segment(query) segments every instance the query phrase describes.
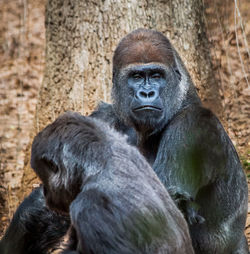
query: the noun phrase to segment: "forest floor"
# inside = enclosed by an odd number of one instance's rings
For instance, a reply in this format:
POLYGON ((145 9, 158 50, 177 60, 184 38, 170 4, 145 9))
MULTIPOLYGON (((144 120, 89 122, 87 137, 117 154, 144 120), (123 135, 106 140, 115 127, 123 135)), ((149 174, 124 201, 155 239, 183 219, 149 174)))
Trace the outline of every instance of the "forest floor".
MULTIPOLYGON (((0 237, 6 228, 16 208, 20 202, 17 197, 17 193, 20 187, 23 171, 25 150, 30 140, 29 134, 32 129, 39 88, 42 82, 44 65, 45 32, 44 23, 44 18, 45 0, 22 2, 15 0, 11 1, 7 0, 2 0, 1 4, 0 13, 1 20, 0 25, 0 237)), ((246 170, 246 174, 250 176, 249 161, 250 163, 249 116, 249 105, 250 91, 242 79, 237 80, 237 76, 242 76, 241 68, 238 64, 239 60, 232 61, 232 73, 235 73, 236 80, 228 80, 228 71, 226 58, 230 57, 234 59, 234 55, 228 56, 227 52, 237 52, 234 35, 234 26, 228 25, 227 30, 228 39, 220 39, 223 37, 213 30, 210 34, 213 42, 216 46, 216 51, 215 64, 219 69, 220 79, 223 85, 223 102, 225 106, 225 118, 223 122, 239 153, 246 170), (234 84, 234 94, 225 84, 231 82, 234 84), (223 46, 226 41, 227 44, 227 51, 223 46), (221 59, 219 63, 217 59, 221 59)), ((246 233, 250 244, 250 203, 246 229, 246 233)), ((249 30, 246 30, 248 40, 250 35, 249 30)))

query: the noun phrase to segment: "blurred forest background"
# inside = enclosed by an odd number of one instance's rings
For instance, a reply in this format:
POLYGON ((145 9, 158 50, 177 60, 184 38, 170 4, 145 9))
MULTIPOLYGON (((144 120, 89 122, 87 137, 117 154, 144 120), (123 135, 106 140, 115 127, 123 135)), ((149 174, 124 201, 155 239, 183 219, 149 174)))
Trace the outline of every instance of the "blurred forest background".
MULTIPOLYGON (((21 186, 25 159, 25 152, 30 141, 39 89, 42 83, 45 64, 45 0, 30 1, 26 0, 0 0, 0 236, 4 231, 20 201, 18 194, 21 186)), ((215 79, 219 82, 219 94, 222 106, 219 117, 237 149, 248 178, 250 179, 250 82, 250 51, 248 43, 250 43, 250 0, 235 1, 227 0, 223 1, 217 0, 203 0, 205 10, 204 17, 212 60, 215 79)), ((92 86, 88 91, 88 85, 83 92, 92 98, 84 112, 88 115, 100 99, 98 94, 92 86)), ((250 213, 247 222, 246 232, 250 243, 250 213)))

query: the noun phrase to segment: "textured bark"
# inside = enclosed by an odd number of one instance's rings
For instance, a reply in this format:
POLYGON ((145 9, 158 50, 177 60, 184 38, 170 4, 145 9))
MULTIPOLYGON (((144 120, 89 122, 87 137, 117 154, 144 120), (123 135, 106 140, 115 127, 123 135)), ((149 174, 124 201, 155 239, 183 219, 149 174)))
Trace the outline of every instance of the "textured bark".
MULTIPOLYGON (((202 98, 206 105, 213 105, 212 109, 216 109, 216 113, 219 113, 220 105, 218 85, 213 76, 209 50, 203 18, 203 8, 201 0, 171 0, 167 1, 145 0, 102 0, 89 1, 75 0, 49 0, 46 7, 46 63, 43 84, 39 94, 39 98, 32 137, 45 126, 52 121, 61 113, 67 110, 79 111, 84 114, 89 114, 99 100, 110 101, 111 73, 112 54, 119 41, 124 35, 137 28, 142 27, 153 29, 163 32, 170 40, 179 52, 185 63, 197 87, 202 98)), ((27 153, 22 186, 20 194, 21 198, 31 190, 32 184, 38 181, 29 165, 30 146, 27 153)))
POLYGON ((204 7, 202 3, 204 1, 196 0, 184 1, 186 0, 176 1, 172 0, 172 7, 173 13, 171 18, 172 22, 172 32, 170 35, 171 40, 179 52, 193 79, 200 96, 205 106, 211 109, 219 116, 221 116, 222 108, 219 91, 219 83, 216 79, 213 72, 209 43, 206 34, 206 29, 204 17, 204 7))

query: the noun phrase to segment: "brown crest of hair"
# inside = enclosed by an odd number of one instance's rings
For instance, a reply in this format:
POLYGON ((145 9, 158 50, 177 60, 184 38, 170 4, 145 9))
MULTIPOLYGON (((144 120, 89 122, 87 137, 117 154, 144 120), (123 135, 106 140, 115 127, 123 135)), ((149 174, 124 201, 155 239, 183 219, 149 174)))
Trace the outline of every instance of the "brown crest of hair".
POLYGON ((145 63, 156 62, 165 64, 169 66, 174 62, 174 58, 173 54, 172 47, 168 39, 161 33, 153 30, 140 28, 140 29, 135 30, 130 33, 123 38, 118 45, 114 53, 113 62, 113 72, 118 70, 127 65, 134 63, 145 63))

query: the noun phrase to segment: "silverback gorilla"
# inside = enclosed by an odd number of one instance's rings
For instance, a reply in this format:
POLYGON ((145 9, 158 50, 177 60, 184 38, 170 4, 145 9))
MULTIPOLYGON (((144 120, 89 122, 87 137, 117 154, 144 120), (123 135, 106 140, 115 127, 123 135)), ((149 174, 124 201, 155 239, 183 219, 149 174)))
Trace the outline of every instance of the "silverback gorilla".
POLYGON ((47 203, 50 208, 60 213, 68 213, 70 205, 70 215, 73 233, 71 237, 72 242, 68 251, 62 252, 75 251, 85 254, 99 253, 106 254, 165 254, 169 253, 182 254, 194 254, 187 224, 183 216, 150 166, 136 148, 128 145, 125 138, 117 132, 111 129, 104 123, 98 120, 85 117, 78 114, 69 112, 61 116, 54 122, 48 126, 35 137, 32 147, 31 165, 44 184, 44 192, 47 203))
MULTIPOLYGON (((128 135, 129 143, 136 145, 152 167, 186 218, 189 228, 195 253, 206 254, 245 254, 249 252, 244 232, 247 210, 247 182, 237 154, 233 145, 218 119, 207 109, 203 108, 190 77, 179 56, 166 37, 158 32, 145 29, 138 29, 125 36, 121 41, 115 51, 113 59, 113 87, 112 92, 113 104, 102 103, 97 110, 92 113, 92 117, 99 118, 107 122, 117 130, 128 135)), ((34 232, 27 225, 31 223, 23 218, 22 214, 29 214, 36 218, 38 212, 33 212, 32 207, 36 194, 32 193, 26 200, 26 204, 19 207, 14 217, 16 224, 11 223, 0 245, 9 254, 14 246, 22 246, 22 249, 36 249, 37 253, 44 253, 56 243, 56 235, 58 239, 65 234, 65 225, 62 225, 55 220, 47 221, 48 227, 34 232), (45 241, 50 232, 46 232, 53 226, 59 229, 54 231, 53 241, 45 241), (33 234, 37 234, 37 241, 30 245, 29 238, 33 234), (16 232, 19 225, 24 228, 22 232, 16 232), (42 234, 42 230, 47 234, 42 234)), ((48 218, 52 217, 51 212, 41 204, 41 209, 48 218)), ((29 253, 20 251, 18 253, 29 253)))

